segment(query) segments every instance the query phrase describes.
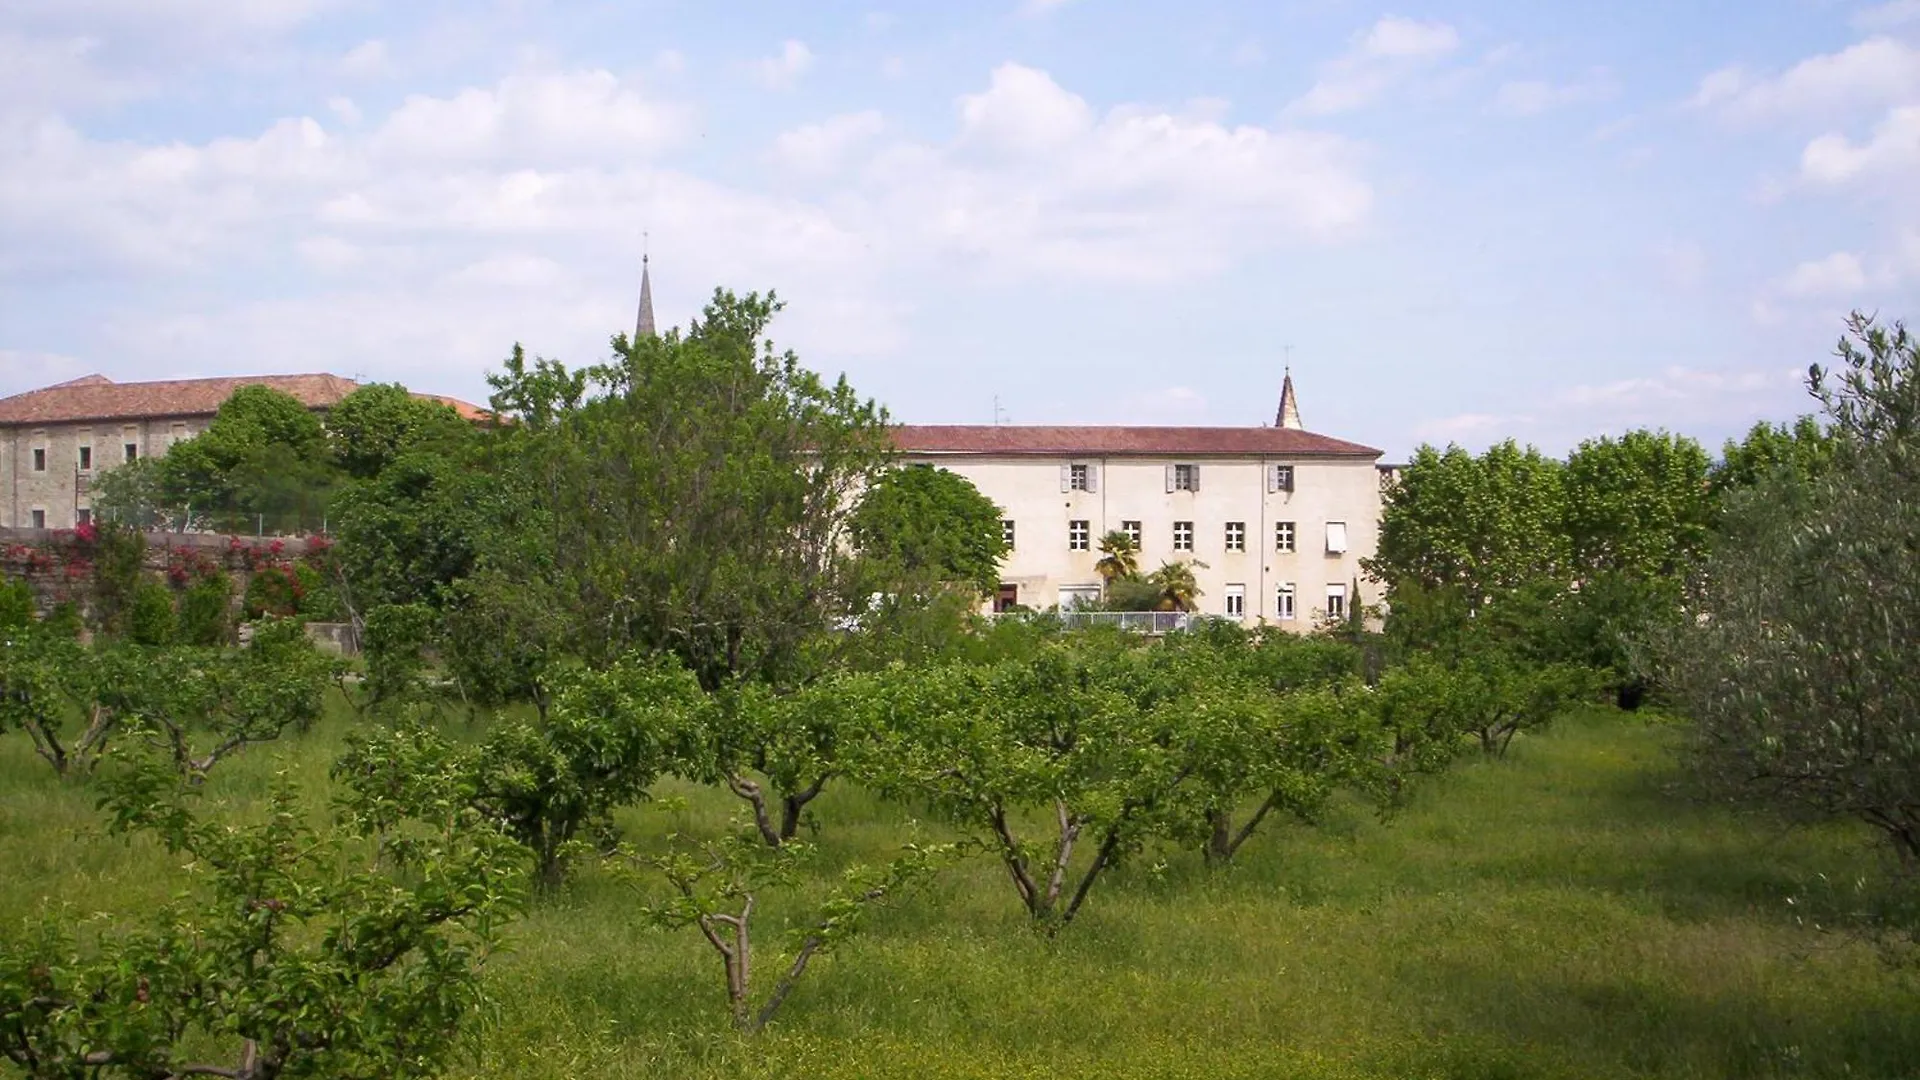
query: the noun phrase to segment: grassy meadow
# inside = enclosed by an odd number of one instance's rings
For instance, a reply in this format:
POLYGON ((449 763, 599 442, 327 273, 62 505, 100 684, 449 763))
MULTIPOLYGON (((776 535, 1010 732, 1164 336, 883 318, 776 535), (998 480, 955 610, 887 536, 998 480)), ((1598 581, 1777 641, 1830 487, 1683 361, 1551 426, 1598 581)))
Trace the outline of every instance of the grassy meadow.
MULTIPOLYGON (((1516 744, 1508 761, 1468 760, 1388 822, 1357 806, 1340 808, 1319 826, 1277 825, 1251 841, 1234 867, 1211 871, 1190 851, 1151 852, 1099 883, 1082 918, 1052 942, 1032 934, 999 863, 975 857, 913 896, 876 912, 867 933, 817 963, 764 1035, 747 1039, 728 1030, 719 962, 697 933, 647 929, 633 888, 589 866, 562 893, 540 900, 489 969, 498 1004, 453 1075, 479 1077, 1369 1077, 1891 1077, 1920 1075, 1920 975, 1891 968, 1854 935, 1802 926, 1789 900, 1826 878, 1848 881, 1878 865, 1865 833, 1845 827, 1800 831, 1694 804, 1674 792, 1673 730, 1645 718, 1595 710, 1516 744)), ((0 911, 15 919, 48 898, 80 912, 140 910, 185 880, 157 848, 104 837, 87 787, 59 782, 18 734, 0 738, 0 911)), ((819 880, 848 862, 880 860, 909 835, 938 840, 945 830, 842 785, 816 802, 819 880)), ((290 743, 254 748, 214 772, 215 795, 244 804, 260 799, 276 769, 288 769, 317 800, 348 720, 340 716, 290 743)), ((666 784, 685 804, 624 810, 621 825, 637 845, 674 828, 691 833, 723 830, 739 803, 722 792, 666 784)), ((802 912, 802 901, 767 899, 755 924, 763 991, 780 967, 780 922, 802 912)))

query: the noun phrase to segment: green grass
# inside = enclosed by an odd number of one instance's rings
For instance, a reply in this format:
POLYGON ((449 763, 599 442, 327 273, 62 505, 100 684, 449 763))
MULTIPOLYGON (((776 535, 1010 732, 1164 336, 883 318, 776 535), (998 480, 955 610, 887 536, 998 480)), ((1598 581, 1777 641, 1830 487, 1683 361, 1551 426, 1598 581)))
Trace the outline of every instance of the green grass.
MULTIPOLYGON (((922 896, 880 912, 866 935, 819 963, 766 1034, 749 1040, 726 1030, 719 967, 698 936, 644 929, 632 890, 594 871, 534 909, 490 972, 500 1005, 456 1075, 479 1077, 1446 1077, 1891 1077, 1920 1075, 1920 985, 1852 936, 1802 927, 1787 900, 1824 876, 1847 880, 1876 867, 1868 836, 1848 827, 1796 831, 1694 804, 1675 794, 1671 729, 1597 711, 1517 744, 1507 762, 1469 762, 1425 790, 1391 822, 1345 806, 1318 827, 1278 827, 1251 841, 1236 867, 1211 872, 1188 852, 1154 852, 1101 883, 1079 921, 1053 942, 1030 933, 999 865, 978 858, 944 875, 922 896)), ((137 910, 178 883, 165 856, 145 845, 102 838, 86 788, 58 783, 17 735, 0 739, 0 906, 17 913, 50 898, 79 910, 137 910)), ((822 869, 882 856, 905 836, 905 813, 843 786, 817 803, 822 869)), ((221 795, 249 802, 283 766, 316 791, 347 724, 340 717, 292 745, 252 750, 214 775, 221 795)), ((622 825, 643 846, 668 827, 719 829, 736 808, 725 795, 681 787, 687 810, 631 809, 622 825)), ((787 904, 767 909, 761 971, 771 975, 787 904)))

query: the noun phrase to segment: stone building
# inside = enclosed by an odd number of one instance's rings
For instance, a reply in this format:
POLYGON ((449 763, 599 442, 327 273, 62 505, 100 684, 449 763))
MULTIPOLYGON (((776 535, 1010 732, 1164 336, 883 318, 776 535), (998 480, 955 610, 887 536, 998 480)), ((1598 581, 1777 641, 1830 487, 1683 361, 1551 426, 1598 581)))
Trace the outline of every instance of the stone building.
POLYGON ((1381 450, 1303 430, 1290 374, 1285 377, 1274 427, 977 426, 903 426, 895 439, 907 463, 938 465, 964 476, 1003 509, 1003 532, 1010 546, 993 606, 1066 607, 1101 596, 1099 539, 1108 531, 1124 531, 1136 541, 1143 573, 1171 561, 1194 561, 1200 611, 1245 622, 1309 629, 1319 614, 1344 615, 1366 584, 1359 561, 1374 554, 1381 508, 1381 450))
MULTIPOLYGON (((139 458, 164 454, 172 445, 204 431, 224 401, 241 386, 262 385, 288 394, 314 410, 326 411, 360 386, 357 382, 330 374, 299 374, 120 383, 97 374, 0 399, 0 527, 67 528, 91 520, 93 483, 104 471, 139 458)), ((455 399, 418 395, 447 404, 471 419, 482 414, 476 407, 455 399)))

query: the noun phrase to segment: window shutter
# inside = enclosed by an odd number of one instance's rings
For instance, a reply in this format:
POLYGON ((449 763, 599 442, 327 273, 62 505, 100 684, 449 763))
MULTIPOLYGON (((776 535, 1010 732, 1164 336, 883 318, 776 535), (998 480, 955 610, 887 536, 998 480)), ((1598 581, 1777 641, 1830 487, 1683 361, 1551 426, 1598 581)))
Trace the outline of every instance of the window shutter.
POLYGON ((1278 491, 1279 487, 1280 466, 1269 464, 1267 471, 1267 492, 1272 493, 1278 491))
POLYGON ((1071 464, 1062 464, 1059 469, 1060 477, 1060 490, 1063 494, 1069 492, 1071 488, 1071 464))
POLYGON ((1099 489, 1099 465, 1089 464, 1087 467, 1087 485, 1086 490, 1090 493, 1097 493, 1099 489))
POLYGON ((1331 522, 1327 524, 1326 549, 1329 554, 1340 554, 1347 552, 1347 532, 1345 522, 1331 522))
POLYGON ((1165 466, 1165 485, 1167 493, 1172 493, 1175 489, 1176 466, 1169 464, 1165 466))
POLYGON ((1190 491, 1198 493, 1200 489, 1201 471, 1198 464, 1194 464, 1190 467, 1191 484, 1190 491))

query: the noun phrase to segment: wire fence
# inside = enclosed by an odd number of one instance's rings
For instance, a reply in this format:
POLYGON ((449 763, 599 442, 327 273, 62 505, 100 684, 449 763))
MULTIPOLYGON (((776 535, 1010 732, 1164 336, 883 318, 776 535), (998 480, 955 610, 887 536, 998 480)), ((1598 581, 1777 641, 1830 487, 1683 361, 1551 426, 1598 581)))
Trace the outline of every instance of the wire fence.
POLYGON ((1134 611, 1122 612, 1070 609, 1044 613, 1026 612, 1006 612, 997 614, 997 618, 1043 618, 1056 620, 1065 628, 1084 628, 1100 626, 1116 627, 1128 631, 1151 634, 1164 634, 1187 630, 1217 617, 1201 613, 1172 611, 1134 611))
POLYGON ((146 507, 131 512, 114 508, 100 510, 99 521, 131 525, 143 532, 207 534, 266 537, 291 537, 329 534, 328 515, 302 512, 263 513, 234 510, 208 510, 187 506, 174 507, 146 507))

